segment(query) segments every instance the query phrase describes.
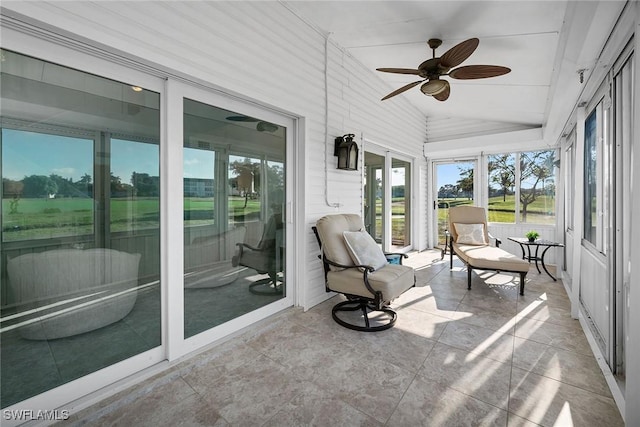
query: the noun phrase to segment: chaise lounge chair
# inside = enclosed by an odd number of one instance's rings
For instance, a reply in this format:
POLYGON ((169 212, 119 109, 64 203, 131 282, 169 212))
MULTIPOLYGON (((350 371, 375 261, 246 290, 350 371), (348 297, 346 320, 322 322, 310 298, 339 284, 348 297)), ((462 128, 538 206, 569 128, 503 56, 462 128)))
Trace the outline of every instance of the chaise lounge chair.
POLYGON ((453 253, 466 264, 468 275, 468 289, 471 289, 471 273, 473 269, 486 270, 493 270, 504 272, 520 273, 520 295, 524 295, 525 278, 529 268, 529 263, 506 251, 499 248, 500 240, 489 235, 487 227, 485 208, 470 206, 457 206, 449 209, 449 236, 450 268, 453 268, 453 253), (489 245, 490 238, 495 239, 496 245, 495 247, 489 245))

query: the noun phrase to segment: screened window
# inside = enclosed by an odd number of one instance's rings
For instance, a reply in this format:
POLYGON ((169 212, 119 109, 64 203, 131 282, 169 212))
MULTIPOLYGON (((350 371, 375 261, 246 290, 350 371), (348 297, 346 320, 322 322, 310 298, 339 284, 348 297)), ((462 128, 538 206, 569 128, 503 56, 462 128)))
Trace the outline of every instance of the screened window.
POLYGON ((576 133, 574 128, 568 137, 568 146, 566 150, 566 157, 567 161, 565 177, 565 223, 568 230, 574 230, 574 202, 575 180, 575 165, 576 159, 575 148, 576 133))
POLYGON ((488 222, 498 222, 515 223, 516 201, 515 185, 516 169, 516 154, 488 155, 488 222))
POLYGON ((555 165, 555 151, 537 151, 535 152, 526 152, 520 153, 519 208, 520 213, 519 218, 522 223, 551 224, 555 224, 555 175, 554 171, 555 165))
POLYGON ((555 171, 557 164, 555 150, 538 151, 491 155, 487 156, 488 174, 488 220, 492 222, 515 223, 555 224, 555 194, 556 190, 555 171))
POLYGON ((604 139, 606 124, 606 114, 601 101, 585 120, 585 129, 584 178, 584 203, 583 212, 584 216, 583 235, 584 240, 591 243, 600 251, 604 252, 604 226, 603 222, 604 188, 604 172, 603 167, 605 162, 604 155, 604 139))

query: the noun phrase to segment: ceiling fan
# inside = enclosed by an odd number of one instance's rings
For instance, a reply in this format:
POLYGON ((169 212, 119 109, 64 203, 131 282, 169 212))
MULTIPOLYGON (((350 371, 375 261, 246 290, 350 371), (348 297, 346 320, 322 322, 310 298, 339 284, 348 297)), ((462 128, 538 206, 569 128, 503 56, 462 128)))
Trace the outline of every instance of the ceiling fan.
POLYGON ((400 68, 377 68, 377 71, 392 73, 418 75, 424 79, 412 82, 386 95, 382 100, 388 99, 414 87, 421 83, 425 82, 420 89, 426 95, 432 96, 439 101, 445 101, 450 96, 450 85, 448 81, 440 78, 445 76, 463 80, 495 77, 509 73, 511 69, 503 66, 487 65, 471 65, 455 68, 467 59, 476 49, 479 43, 479 38, 471 38, 460 43, 450 49, 440 57, 436 57, 435 51, 443 42, 439 39, 431 39, 427 42, 433 53, 433 57, 421 63, 416 69, 400 68))
POLYGON ((260 132, 274 132, 278 130, 279 126, 270 122, 262 121, 258 119, 246 116, 229 116, 225 118, 230 121, 245 122, 257 122, 256 129, 260 132))

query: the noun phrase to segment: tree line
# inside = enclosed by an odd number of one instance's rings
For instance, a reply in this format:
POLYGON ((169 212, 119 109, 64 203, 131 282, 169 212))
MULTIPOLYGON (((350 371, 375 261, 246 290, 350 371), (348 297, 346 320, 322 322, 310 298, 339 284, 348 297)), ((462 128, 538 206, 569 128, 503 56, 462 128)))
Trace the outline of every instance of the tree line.
MULTIPOLYGON (((65 178, 57 174, 43 175, 33 174, 25 177, 21 180, 13 180, 3 177, 3 198, 15 199, 26 198, 75 198, 93 198, 94 184, 91 175, 86 173, 75 181, 71 178, 65 178)), ((159 177, 143 173, 133 172, 129 183, 123 182, 121 178, 110 172, 110 189, 111 197, 159 197, 159 177)))
MULTIPOLYGON (((558 166, 554 151, 538 151, 536 152, 520 153, 519 159, 520 199, 521 210, 524 222, 526 220, 527 212, 530 205, 547 191, 555 193, 555 186, 552 182, 547 185, 546 181, 554 176, 554 167, 558 166), (529 183, 529 188, 521 187, 524 182, 529 183)), ((507 195, 515 195, 516 177, 516 156, 513 154, 489 155, 488 170, 490 197, 501 195, 505 203, 507 195)), ((473 195, 474 168, 460 168, 460 179, 454 184, 447 184, 440 187, 438 191, 438 198, 449 198, 466 197, 471 199, 473 195)))

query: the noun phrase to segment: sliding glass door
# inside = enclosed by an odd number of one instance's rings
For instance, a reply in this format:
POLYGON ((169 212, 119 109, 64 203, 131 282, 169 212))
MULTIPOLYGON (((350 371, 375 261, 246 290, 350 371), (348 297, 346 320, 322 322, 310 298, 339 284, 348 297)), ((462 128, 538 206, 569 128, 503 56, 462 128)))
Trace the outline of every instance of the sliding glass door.
POLYGON ((223 107, 224 99, 190 88, 183 94, 183 204, 184 208, 183 301, 183 340, 213 330, 278 302, 291 301, 286 285, 287 240, 285 206, 287 191, 286 179, 288 126, 261 115, 260 111, 245 113, 223 107))
POLYGON ((0 135, 2 179, 0 317, 0 345, 2 349, 0 376, 2 408, 10 406, 93 373, 161 346, 160 237, 160 94, 155 91, 100 77, 3 49, 2 55, 1 94, 2 111, 0 135))

